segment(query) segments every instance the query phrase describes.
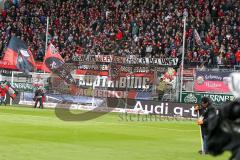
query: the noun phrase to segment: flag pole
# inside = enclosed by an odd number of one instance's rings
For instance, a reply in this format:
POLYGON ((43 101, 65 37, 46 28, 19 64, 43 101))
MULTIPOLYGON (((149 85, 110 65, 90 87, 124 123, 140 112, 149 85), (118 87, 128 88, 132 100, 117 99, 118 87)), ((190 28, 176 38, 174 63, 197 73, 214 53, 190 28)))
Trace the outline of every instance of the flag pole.
POLYGON ((186 17, 184 17, 183 20, 184 29, 183 30, 183 39, 182 54, 182 58, 180 70, 181 75, 180 90, 180 102, 182 102, 182 96, 183 82, 183 74, 184 64, 185 50, 185 45, 186 31, 186 17))
MULTIPOLYGON (((205 153, 204 147, 202 134, 201 125, 199 125, 200 133, 201 144, 202 154, 206 154, 205 153)), ((199 111, 198 109, 197 116, 198 114, 198 120, 200 117, 199 111)))
MULTIPOLYGON (((13 86, 14 73, 14 71, 12 71, 11 78, 11 86, 13 86)), ((12 98, 10 96, 10 106, 12 106, 12 98)))
POLYGON ((46 37, 45 42, 45 54, 47 50, 48 39, 48 35, 49 25, 49 17, 47 17, 47 22, 46 31, 46 35, 45 39, 46 37))
MULTIPOLYGON (((48 40, 48 36, 49 24, 49 17, 47 17, 47 22, 46 31, 45 44, 45 55, 47 51, 48 40)), ((44 75, 45 73, 45 68, 44 70, 44 75)))
POLYGON ((97 80, 95 75, 94 74, 94 78, 92 90, 92 107, 96 106, 95 105, 95 86, 96 80, 97 80))

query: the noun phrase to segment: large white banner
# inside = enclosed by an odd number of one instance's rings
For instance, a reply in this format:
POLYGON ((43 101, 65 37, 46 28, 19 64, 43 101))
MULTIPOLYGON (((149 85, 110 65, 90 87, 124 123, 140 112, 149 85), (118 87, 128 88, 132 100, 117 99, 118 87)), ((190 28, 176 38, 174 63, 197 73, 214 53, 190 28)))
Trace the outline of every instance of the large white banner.
POLYGON ((98 62, 105 63, 116 63, 121 64, 138 65, 150 65, 169 66, 173 66, 177 65, 178 61, 178 58, 139 58, 131 56, 123 57, 111 55, 82 55, 78 56, 73 56, 72 60, 75 62, 81 62, 81 64, 93 64, 98 62))

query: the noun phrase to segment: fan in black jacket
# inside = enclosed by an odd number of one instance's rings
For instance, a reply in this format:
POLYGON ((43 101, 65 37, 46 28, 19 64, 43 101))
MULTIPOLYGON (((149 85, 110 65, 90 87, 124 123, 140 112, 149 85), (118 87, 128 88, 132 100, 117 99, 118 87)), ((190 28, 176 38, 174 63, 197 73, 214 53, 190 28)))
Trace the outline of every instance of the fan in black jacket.
POLYGON ((239 99, 234 100, 234 101, 226 103, 222 106, 218 108, 218 112, 214 111, 209 111, 208 120, 209 118, 208 127, 208 149, 209 153, 216 156, 216 155, 220 155, 225 151, 229 151, 233 154, 232 155, 229 160, 240 160, 240 99, 239 99))
POLYGON ((38 104, 39 101, 40 105, 39 108, 43 108, 43 102, 44 92, 42 88, 41 90, 40 86, 35 92, 35 98, 34 96, 35 102, 34 108, 36 108, 38 104))
POLYGON ((203 97, 202 100, 202 104, 200 106, 196 106, 194 110, 198 112, 198 117, 199 117, 197 121, 197 124, 201 126, 201 131, 203 142, 203 150, 199 151, 200 154, 208 154, 208 147, 207 143, 208 133, 208 122, 209 116, 208 118, 209 113, 211 110, 215 110, 212 106, 211 100, 207 97, 203 97))

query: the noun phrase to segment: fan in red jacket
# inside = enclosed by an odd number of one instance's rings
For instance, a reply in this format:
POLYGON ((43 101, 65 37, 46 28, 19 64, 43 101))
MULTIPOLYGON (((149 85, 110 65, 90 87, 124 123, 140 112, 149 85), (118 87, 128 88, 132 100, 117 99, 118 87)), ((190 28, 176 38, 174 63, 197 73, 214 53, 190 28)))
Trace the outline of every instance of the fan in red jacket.
POLYGON ((1 106, 3 102, 6 106, 6 91, 3 87, 2 89, 2 86, 0 86, 0 104, 1 106))
POLYGON ((240 50, 239 48, 235 55, 237 63, 240 64, 240 50))

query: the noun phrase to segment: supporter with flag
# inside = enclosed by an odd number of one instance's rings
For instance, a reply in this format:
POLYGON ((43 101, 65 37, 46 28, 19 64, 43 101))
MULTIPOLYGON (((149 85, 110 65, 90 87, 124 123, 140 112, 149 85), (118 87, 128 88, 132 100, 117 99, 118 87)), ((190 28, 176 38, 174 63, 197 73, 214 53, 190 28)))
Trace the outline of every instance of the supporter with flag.
POLYGON ((34 71, 35 67, 35 62, 32 54, 28 48, 25 42, 18 38, 14 36, 10 38, 10 40, 7 48, 5 52, 5 54, 3 58, 3 61, 7 61, 9 65, 17 66, 15 67, 25 74, 29 75, 29 72, 34 71))

